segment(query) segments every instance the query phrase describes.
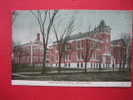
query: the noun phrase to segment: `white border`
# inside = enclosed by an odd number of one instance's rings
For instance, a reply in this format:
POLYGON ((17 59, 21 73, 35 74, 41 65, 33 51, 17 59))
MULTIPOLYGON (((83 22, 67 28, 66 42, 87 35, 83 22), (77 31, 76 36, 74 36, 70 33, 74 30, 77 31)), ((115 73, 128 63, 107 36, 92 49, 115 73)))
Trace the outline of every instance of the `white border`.
POLYGON ((125 82, 78 82, 70 81, 72 82, 68 81, 36 81, 22 80, 13 80, 11 81, 12 85, 21 85, 36 86, 56 86, 71 87, 131 87, 132 86, 131 81, 125 82))

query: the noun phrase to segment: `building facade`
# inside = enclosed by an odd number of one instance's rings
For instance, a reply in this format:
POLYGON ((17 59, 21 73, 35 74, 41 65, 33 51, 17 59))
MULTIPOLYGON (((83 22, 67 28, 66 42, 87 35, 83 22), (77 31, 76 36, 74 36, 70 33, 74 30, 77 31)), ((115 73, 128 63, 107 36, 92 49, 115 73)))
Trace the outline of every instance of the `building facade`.
POLYGON ((41 41, 40 40, 40 34, 38 33, 36 38, 35 41, 32 41, 28 43, 20 45, 14 47, 14 51, 13 56, 14 54, 13 59, 14 59, 13 62, 15 64, 27 64, 32 65, 36 64, 37 65, 41 65, 43 62, 43 45, 41 41))
POLYGON ((120 66, 120 68, 124 68, 127 67, 127 52, 126 48, 127 50, 126 45, 123 39, 117 39, 119 40, 115 40, 111 42, 111 49, 112 61, 113 67, 114 65, 119 68, 120 66))
MULTIPOLYGON (((111 68, 114 66, 120 67, 123 63, 123 65, 126 64, 125 59, 126 53, 126 49, 123 40, 117 40, 111 41, 111 30, 110 26, 107 26, 103 20, 102 20, 99 25, 92 30, 88 32, 82 33, 74 34, 68 37, 67 36, 67 40, 64 45, 57 42, 55 42, 50 46, 48 47, 46 57, 47 55, 46 59, 47 65, 51 67, 58 67, 60 62, 61 66, 61 67, 72 68, 84 68, 86 64, 87 66, 87 68, 111 68), (61 47, 63 48, 61 52, 62 56, 60 58, 59 47, 61 47)), ((13 59, 13 63, 16 64, 24 64, 35 65, 39 65, 41 66, 43 62, 43 44, 40 39, 40 34, 38 33, 36 38, 35 41, 30 42, 22 45, 16 46, 14 48, 13 59)))
MULTIPOLYGON (((111 28, 108 26, 107 26, 102 20, 99 25, 91 31, 90 32, 82 33, 75 34, 70 36, 64 46, 65 46, 65 50, 63 52, 63 56, 61 59, 61 66, 64 67, 65 67, 84 68, 85 64, 86 63, 87 63, 87 67, 104 67, 104 64, 106 67, 110 67, 111 61, 111 28)), ((62 45, 58 43, 54 43, 49 49, 49 56, 50 54, 49 63, 53 66, 58 66, 59 62, 59 54, 58 45, 62 45)))

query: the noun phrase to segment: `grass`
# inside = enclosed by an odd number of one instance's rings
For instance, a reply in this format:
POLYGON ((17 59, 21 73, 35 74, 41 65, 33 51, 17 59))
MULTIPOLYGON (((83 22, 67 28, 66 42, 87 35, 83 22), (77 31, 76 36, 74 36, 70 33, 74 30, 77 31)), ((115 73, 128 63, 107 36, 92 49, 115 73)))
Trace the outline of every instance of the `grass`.
POLYGON ((27 76, 29 77, 14 77, 12 78, 17 80, 18 79, 24 80, 22 79, 27 80, 36 80, 51 81, 130 81, 130 73, 128 72, 90 72, 86 73, 82 72, 77 72, 79 73, 60 73, 44 74, 45 75, 37 74, 22 74, 27 76))
MULTIPOLYGON (((30 66, 25 64, 21 65, 19 64, 17 65, 13 65, 13 67, 12 71, 15 72, 41 72, 42 68, 42 66, 30 66)), ((78 68, 61 68, 62 71, 74 71, 72 70, 76 71, 80 71, 84 69, 78 68)), ((53 71, 57 71, 58 69, 58 67, 45 67, 45 68, 48 72, 53 71)))
POLYGON ((13 74, 13 77, 11 77, 15 80, 34 80, 51 81, 130 81, 130 71, 121 72, 117 71, 113 72, 111 70, 107 72, 105 71, 106 72, 102 71, 106 69, 101 69, 100 72, 96 72, 96 68, 94 71, 85 73, 84 70, 85 69, 75 68, 63 68, 61 69, 61 73, 58 73, 58 68, 52 67, 46 67, 47 71, 48 72, 42 75, 41 73, 42 67, 36 66, 33 68, 33 66, 23 65, 14 65, 13 68, 13 73, 15 73, 16 75, 13 74), (25 76, 27 77, 24 77, 25 76))

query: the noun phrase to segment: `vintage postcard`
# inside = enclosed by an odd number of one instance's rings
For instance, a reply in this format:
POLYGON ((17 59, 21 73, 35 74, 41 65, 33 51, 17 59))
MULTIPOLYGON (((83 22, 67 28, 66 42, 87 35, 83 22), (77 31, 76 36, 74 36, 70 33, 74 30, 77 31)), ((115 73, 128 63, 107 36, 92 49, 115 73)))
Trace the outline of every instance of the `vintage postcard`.
POLYGON ((22 85, 45 86, 69 86, 92 87, 131 87, 131 50, 132 28, 132 19, 133 11, 105 10, 17 10, 12 12, 12 38, 13 43, 12 58, 12 85, 22 85))

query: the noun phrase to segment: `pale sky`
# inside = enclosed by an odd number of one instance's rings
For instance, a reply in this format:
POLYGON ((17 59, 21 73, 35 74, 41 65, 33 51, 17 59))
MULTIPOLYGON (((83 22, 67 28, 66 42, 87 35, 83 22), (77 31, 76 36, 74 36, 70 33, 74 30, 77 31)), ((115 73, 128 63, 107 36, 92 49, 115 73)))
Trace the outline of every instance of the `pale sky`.
MULTIPOLYGON (((122 32, 123 33, 132 33, 132 11, 121 11, 101 10, 103 11, 97 10, 60 10, 58 14, 54 23, 58 25, 56 26, 59 30, 63 29, 64 25, 69 19, 72 15, 74 16, 75 20, 75 25, 76 31, 72 34, 75 34, 81 32, 87 32, 88 30, 89 24, 91 27, 92 30, 96 25, 98 25, 101 20, 105 20, 105 23, 111 27, 112 28, 111 35, 111 40, 119 39, 122 32)), ((19 12, 18 10, 18 15, 15 20, 13 26, 13 31, 12 33, 13 37, 13 41, 19 43, 25 43, 30 41, 35 40, 37 32, 38 33, 40 33, 38 24, 37 23, 35 20, 34 16, 29 12, 31 11, 20 10, 19 12)), ((50 42, 51 44, 54 40, 55 42, 55 38, 51 30, 50 35, 49 43, 50 42)))

